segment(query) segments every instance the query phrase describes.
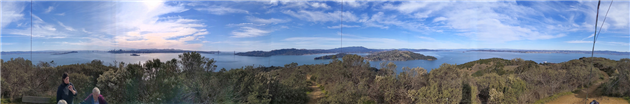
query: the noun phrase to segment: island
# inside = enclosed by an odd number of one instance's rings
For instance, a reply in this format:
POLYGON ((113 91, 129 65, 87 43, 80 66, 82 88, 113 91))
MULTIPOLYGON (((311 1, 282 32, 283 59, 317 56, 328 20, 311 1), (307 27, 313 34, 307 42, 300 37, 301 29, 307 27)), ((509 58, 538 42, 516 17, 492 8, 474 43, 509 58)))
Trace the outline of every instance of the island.
POLYGON ((70 52, 66 52, 56 53, 51 54, 53 55, 60 55, 74 53, 79 53, 76 51, 71 51, 70 52))
MULTIPOLYGON (((285 49, 273 50, 268 52, 262 51, 253 51, 236 53, 235 55, 246 56, 267 57, 275 55, 302 55, 315 54, 336 53, 367 53, 380 52, 384 51, 393 50, 394 49, 370 49, 360 46, 354 46, 350 47, 344 47, 332 49, 297 49, 293 48, 289 49, 285 49)), ((437 51, 439 50, 421 49, 404 49, 402 50, 417 51, 437 51)))
POLYGON ((107 52, 112 53, 176 53, 193 52, 209 54, 212 54, 219 53, 219 51, 193 51, 189 50, 173 49, 146 49, 128 50, 124 50, 121 49, 117 50, 111 50, 107 52))
POLYGON ((365 59, 369 61, 398 61, 417 60, 434 60, 438 59, 432 56, 427 56, 409 51, 392 50, 390 51, 378 52, 367 55, 365 59))
POLYGON ((331 55, 327 55, 319 57, 314 58, 315 60, 328 59, 339 58, 343 58, 343 56, 348 55, 350 54, 342 53, 337 53, 339 54, 331 55))

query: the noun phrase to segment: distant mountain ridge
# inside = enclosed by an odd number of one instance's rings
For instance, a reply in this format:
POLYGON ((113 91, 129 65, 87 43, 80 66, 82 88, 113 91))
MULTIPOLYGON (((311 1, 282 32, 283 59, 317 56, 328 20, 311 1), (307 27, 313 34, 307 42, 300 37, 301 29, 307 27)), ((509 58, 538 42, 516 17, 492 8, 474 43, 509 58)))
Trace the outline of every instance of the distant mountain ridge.
MULTIPOLYGON (((332 53, 369 53, 386 51, 391 50, 395 50, 393 49, 370 49, 360 46, 353 46, 349 47, 345 47, 330 49, 297 49, 293 48, 289 49, 283 49, 268 51, 269 52, 261 51, 256 51, 242 52, 236 53, 236 55, 245 56, 270 57, 268 56, 279 55, 304 55, 311 54, 332 53)), ((417 51, 436 51, 438 50, 420 49, 404 49, 402 50, 417 51)))
POLYGON ((112 53, 177 53, 192 52, 205 53, 210 54, 219 53, 219 51, 193 51, 189 50, 173 49, 146 49, 128 50, 124 50, 121 49, 117 50, 111 50, 107 52, 112 53))
MULTIPOLYGON (((591 51, 583 51, 565 50, 502 50, 484 49, 479 49, 477 50, 468 50, 470 53, 470 51, 485 52, 505 52, 524 53, 562 53, 567 54, 571 53, 582 54, 591 54, 591 51)), ((630 55, 630 52, 626 52, 608 51, 594 51, 594 54, 600 54, 619 55, 630 55)))

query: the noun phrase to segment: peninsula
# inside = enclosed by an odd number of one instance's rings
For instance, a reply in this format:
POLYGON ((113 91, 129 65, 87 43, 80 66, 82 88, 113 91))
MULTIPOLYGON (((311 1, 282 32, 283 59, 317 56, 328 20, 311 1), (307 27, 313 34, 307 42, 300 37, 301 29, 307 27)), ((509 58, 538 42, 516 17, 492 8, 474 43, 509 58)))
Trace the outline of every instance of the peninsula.
POLYGON ((373 53, 369 55, 367 55, 365 59, 371 61, 398 61, 417 60, 434 60, 438 59, 432 56, 427 56, 409 51, 391 50, 393 51, 389 51, 379 52, 373 53))

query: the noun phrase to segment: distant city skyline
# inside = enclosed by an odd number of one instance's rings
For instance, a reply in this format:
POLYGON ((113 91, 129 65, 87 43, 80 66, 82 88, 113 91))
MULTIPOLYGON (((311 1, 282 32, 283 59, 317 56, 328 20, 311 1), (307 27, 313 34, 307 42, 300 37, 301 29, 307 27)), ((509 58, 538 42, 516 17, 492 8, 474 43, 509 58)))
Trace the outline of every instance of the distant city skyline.
MULTIPOLYGON (((30 51, 32 37, 32 50, 100 50, 105 51, 115 49, 176 49, 210 51, 237 51, 241 52, 257 50, 268 51, 278 49, 294 48, 299 49, 330 49, 342 47, 359 46, 374 49, 513 49, 536 50, 571 50, 590 51, 592 47, 597 1, 457 1, 453 2, 433 1, 361 1, 357 0, 329 1, 161 1, 147 0, 118 2, 106 1, 36 1, 32 2, 28 1, 2 1, 1 40, 0 44, 2 51, 30 51)), ((596 45, 595 50, 605 50, 625 52, 630 51, 630 3, 626 1, 614 1, 604 23, 604 17, 611 1, 603 0, 600 7, 598 26, 604 24, 596 45)))

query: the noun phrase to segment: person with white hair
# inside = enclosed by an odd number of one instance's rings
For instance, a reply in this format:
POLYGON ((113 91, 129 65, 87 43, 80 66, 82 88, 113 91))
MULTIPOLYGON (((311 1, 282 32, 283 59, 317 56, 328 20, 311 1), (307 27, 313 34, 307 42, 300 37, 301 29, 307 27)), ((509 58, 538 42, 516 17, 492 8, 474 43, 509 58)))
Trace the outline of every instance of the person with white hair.
POLYGON ((61 99, 63 100, 59 100, 57 104, 68 104, 65 100, 61 99))
POLYGON ((96 87, 92 90, 92 94, 91 94, 80 104, 107 104, 107 103, 104 98, 100 93, 100 90, 96 87))

